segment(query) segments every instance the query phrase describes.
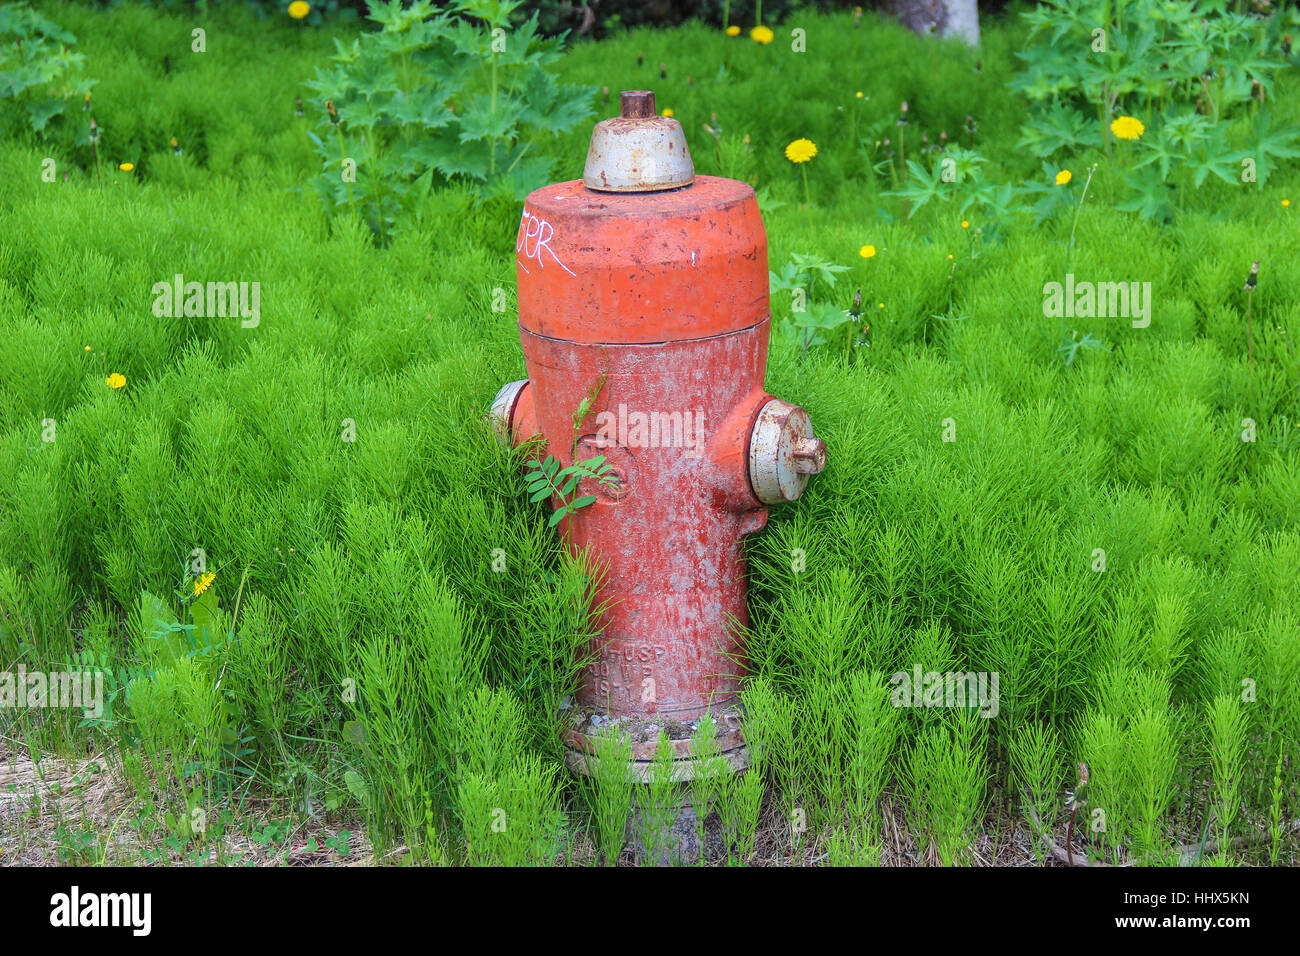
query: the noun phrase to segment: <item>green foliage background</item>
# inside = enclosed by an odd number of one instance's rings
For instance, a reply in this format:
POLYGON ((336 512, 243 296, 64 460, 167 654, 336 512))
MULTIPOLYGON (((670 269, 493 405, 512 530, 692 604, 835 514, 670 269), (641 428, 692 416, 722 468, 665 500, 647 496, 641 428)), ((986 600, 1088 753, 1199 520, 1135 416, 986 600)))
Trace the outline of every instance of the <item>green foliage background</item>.
MULTIPOLYGON (((1258 189, 1211 178, 1177 189, 1168 226, 1125 212, 1125 171, 1095 144, 1056 154, 1076 179, 1099 164, 1075 234, 1072 271, 1082 278, 1150 281, 1157 299, 1150 329, 1113 317, 1079 325, 1109 347, 1064 364, 1056 323, 1042 318, 1042 283, 1062 278, 1071 216, 961 207, 971 182, 949 184, 920 209, 893 195, 899 103, 908 101, 911 148, 954 141, 981 154, 984 184, 1050 184, 1040 159, 1016 148, 1029 104, 1009 89, 1026 28, 1016 20, 986 23, 982 54, 923 41, 890 24, 845 14, 806 16, 808 54, 793 54, 785 37, 766 48, 697 23, 576 45, 557 66, 564 83, 654 90, 686 128, 699 172, 742 177, 759 187, 775 270, 798 254, 849 267, 822 299, 846 310, 860 288, 870 333, 847 351, 774 340, 767 388, 806 407, 832 452, 827 471, 750 542, 754 725, 782 852, 833 846, 836 860, 870 860, 881 813, 899 807, 923 851, 959 861, 996 819, 1021 816, 1022 787, 1054 821, 1077 759, 1093 766, 1092 797, 1115 821, 1091 852, 1170 860, 1174 845, 1215 831, 1210 808, 1240 793, 1237 835, 1295 816, 1300 734, 1300 464, 1296 444, 1300 263, 1300 176, 1289 159, 1258 189), (1002 711, 990 722, 938 710, 906 710, 887 740, 865 734, 883 676, 921 663, 925 670, 998 670, 1002 711), (806 135, 820 150, 808 168, 813 208, 781 150, 806 135), (1247 359, 1244 280, 1252 260, 1263 261, 1253 300, 1253 363, 1247 359), (791 810, 808 811, 807 834, 782 829, 791 810)), ((99 172, 85 149, 20 135, 0 148, 0 356, 0 663, 36 669, 75 661, 111 669, 121 694, 107 718, 85 727, 78 713, 3 711, 0 724, 35 753, 101 751, 167 804, 164 833, 201 848, 185 812, 268 793, 286 813, 360 815, 379 844, 404 841, 416 859, 532 862, 579 858, 588 813, 561 765, 553 715, 572 685, 588 623, 583 568, 567 560, 481 416, 499 384, 525 375, 513 310, 492 312, 494 289, 513 290, 516 208, 477 208, 473 189, 453 183, 420 196, 386 249, 351 217, 326 214, 309 182, 320 166, 293 100, 353 25, 301 28, 224 5, 211 11, 206 55, 189 53, 189 16, 132 5, 42 8, 78 37, 103 134, 99 172), (152 316, 150 287, 173 276, 261 282, 262 321, 152 316), (493 845, 490 812, 506 801, 528 827, 493 845), (218 576, 201 601, 193 594, 193 548, 218 576), (52 151, 58 180, 39 178, 52 151)), ((589 130, 581 123, 547 146, 559 179, 578 176, 589 130)), ((1300 123, 1295 72, 1276 76, 1274 122, 1300 123)), ((772 304, 781 327, 795 318, 784 292, 772 304)), ((1295 861, 1295 835, 1280 834, 1281 859, 1295 861)))

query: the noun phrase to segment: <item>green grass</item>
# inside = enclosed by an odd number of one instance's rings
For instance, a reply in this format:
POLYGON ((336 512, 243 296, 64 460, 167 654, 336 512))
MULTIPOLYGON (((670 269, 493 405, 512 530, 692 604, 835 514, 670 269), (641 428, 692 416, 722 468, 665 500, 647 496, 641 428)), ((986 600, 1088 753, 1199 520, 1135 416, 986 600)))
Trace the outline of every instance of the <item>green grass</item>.
MULTIPOLYGON (((1063 824, 1060 800, 1080 759, 1091 766, 1090 800, 1109 820, 1090 853, 1168 862, 1177 844, 1260 834, 1276 801, 1292 821, 1300 775, 1300 458, 1296 454, 1300 264, 1300 174, 1292 163, 1264 187, 1181 189, 1177 222, 1161 227, 1116 210, 1124 180, 1098 155, 1068 157, 1077 185, 1089 163, 1102 162, 1079 218, 1070 270, 1081 279, 1152 282, 1155 319, 1143 330, 1120 318, 1074 322, 1110 348, 1063 361, 1057 320, 1042 317, 1042 285, 1063 273, 1070 218, 987 220, 934 201, 911 218, 850 144, 849 123, 893 135, 899 101, 910 102, 909 157, 924 131, 967 143, 967 113, 990 181, 1024 183, 1040 165, 1014 147, 1026 105, 1006 91, 1022 29, 986 19, 982 62, 868 18, 858 32, 848 16, 806 17, 807 55, 698 27, 633 32, 575 47, 561 64, 563 79, 618 89, 651 87, 685 126, 699 172, 740 176, 760 187, 774 270, 800 252, 849 266, 835 292, 843 308, 859 286, 870 313, 870 348, 802 350, 784 334, 773 339, 767 390, 804 405, 831 451, 828 469, 750 541, 754 732, 767 741, 766 860, 876 859, 883 816, 897 810, 918 858, 965 861, 981 839, 1006 849, 1031 785, 1034 806, 1063 824), (873 673, 907 671, 998 671, 1001 712, 987 723, 942 709, 906 709, 888 734, 871 734, 873 673), (805 135, 821 150, 808 168, 813 209, 781 149, 805 135), (1242 282, 1255 258, 1262 259, 1248 363, 1242 282), (1216 822, 1237 794, 1242 804, 1230 825, 1216 822)), ((587 622, 583 568, 567 560, 482 417, 499 384, 525 376, 513 309, 513 206, 477 206, 456 186, 434 191, 387 249, 321 206, 308 182, 319 170, 292 100, 332 48, 329 30, 295 30, 224 8, 210 18, 207 54, 189 53, 190 19, 164 10, 47 5, 46 13, 79 36, 104 137, 100 185, 86 155, 57 155, 58 182, 41 182, 42 144, 27 136, 0 145, 0 548, 0 668, 54 669, 74 659, 112 668, 122 691, 107 720, 86 728, 75 711, 0 711, 0 732, 15 752, 97 755, 136 786, 156 838, 193 851, 206 837, 185 822, 196 805, 216 821, 258 799, 295 818, 362 819, 378 850, 404 844, 414 861, 599 862, 614 843, 609 819, 596 826, 562 762, 553 714, 573 684, 587 622), (261 321, 154 317, 150 288, 179 272, 189 279, 261 282, 261 321), (220 612, 208 634, 238 634, 190 655, 155 636, 172 621, 197 624, 192 551, 203 549, 220 612), (493 845, 494 808, 524 829, 493 845), (490 311, 495 288, 512 290, 506 314, 490 311)), ((589 126, 546 146, 577 178, 589 126)), ((1295 70, 1278 78, 1278 122, 1300 123, 1295 70)), ((1229 862, 1267 862, 1268 838, 1228 850, 1229 862)), ((1296 862, 1296 836, 1279 831, 1280 861, 1296 862)), ((778 324, 791 316, 787 292, 772 297, 778 324)))

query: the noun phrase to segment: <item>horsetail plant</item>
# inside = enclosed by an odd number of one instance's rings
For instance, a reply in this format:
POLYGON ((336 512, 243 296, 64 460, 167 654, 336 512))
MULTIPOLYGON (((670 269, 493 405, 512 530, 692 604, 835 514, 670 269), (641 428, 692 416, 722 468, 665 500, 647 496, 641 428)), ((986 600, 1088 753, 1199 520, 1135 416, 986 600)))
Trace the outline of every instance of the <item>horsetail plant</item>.
POLYGON ((599 846, 606 866, 613 867, 617 864, 626 841, 628 820, 632 807, 634 782, 632 774, 633 751, 630 737, 627 733, 610 730, 595 736, 591 765, 593 772, 585 788, 599 846))
POLYGON ((1247 721, 1240 700, 1227 695, 1219 695, 1206 705, 1206 720, 1213 789, 1213 797, 1210 809, 1217 825, 1220 855, 1225 860, 1232 826, 1239 813, 1247 731, 1247 721))
POLYGON ((1045 858, 1043 840, 1050 835, 1052 823, 1056 816, 1062 765, 1062 751, 1058 736, 1052 725, 1033 721, 1026 721, 1009 738, 1010 758, 1028 820, 1036 838, 1032 843, 1035 857, 1041 864, 1045 858))

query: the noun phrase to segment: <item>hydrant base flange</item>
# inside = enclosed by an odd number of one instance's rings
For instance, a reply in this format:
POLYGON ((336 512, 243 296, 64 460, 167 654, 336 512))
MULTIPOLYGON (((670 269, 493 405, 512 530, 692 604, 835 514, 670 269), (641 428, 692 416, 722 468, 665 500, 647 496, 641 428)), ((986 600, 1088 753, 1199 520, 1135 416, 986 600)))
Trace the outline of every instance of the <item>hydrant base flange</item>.
MULTIPOLYGON (((571 707, 562 711, 566 763, 574 772, 584 775, 594 775, 596 740, 600 735, 624 733, 630 738, 632 757, 630 769, 633 780, 649 783, 661 732, 667 735, 674 753, 672 779, 676 782, 689 781, 695 777, 699 764, 692 752, 693 739, 698 729, 698 720, 682 721, 668 719, 613 717, 589 708, 571 707)), ((742 710, 734 705, 712 714, 715 723, 718 755, 726 764, 729 772, 739 772, 749 765, 749 754, 741 730, 742 710)))

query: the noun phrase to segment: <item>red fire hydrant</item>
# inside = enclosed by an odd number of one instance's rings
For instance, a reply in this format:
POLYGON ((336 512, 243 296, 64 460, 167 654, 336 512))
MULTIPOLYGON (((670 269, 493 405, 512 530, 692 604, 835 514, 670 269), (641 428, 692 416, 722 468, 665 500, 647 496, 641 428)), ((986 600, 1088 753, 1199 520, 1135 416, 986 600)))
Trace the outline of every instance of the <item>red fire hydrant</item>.
POLYGON ((768 505, 794 500, 825 464, 826 450, 802 409, 775 398, 763 390, 770 322, 767 241, 755 194, 747 183, 696 175, 679 122, 655 115, 653 92, 633 91, 621 95, 621 116, 596 124, 582 180, 549 185, 527 196, 517 237, 519 324, 529 378, 501 388, 492 407, 499 429, 517 445, 539 434, 562 467, 603 454, 617 482, 584 481, 577 492, 597 501, 570 514, 560 526, 573 553, 589 547, 604 571, 597 602, 606 604, 600 635, 567 718, 570 765, 583 772, 593 734, 614 724, 630 731, 637 763, 651 759, 660 729, 668 732, 680 760, 689 760, 693 722, 708 710, 715 716, 722 751, 737 770, 746 763, 737 697, 747 664, 736 626, 748 623, 742 537, 765 526, 768 505), (575 456, 573 415, 597 386, 597 397, 579 430, 575 456))

